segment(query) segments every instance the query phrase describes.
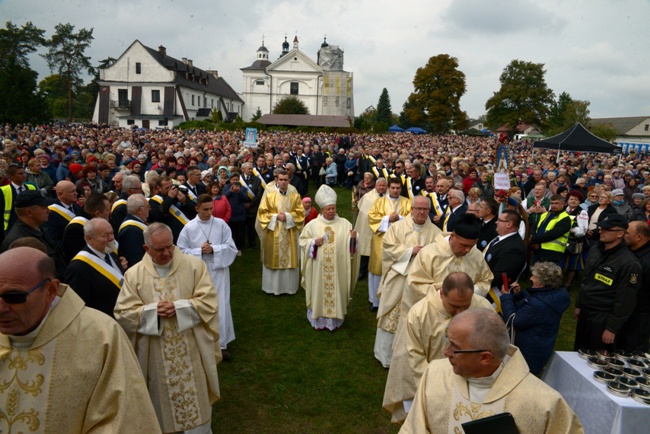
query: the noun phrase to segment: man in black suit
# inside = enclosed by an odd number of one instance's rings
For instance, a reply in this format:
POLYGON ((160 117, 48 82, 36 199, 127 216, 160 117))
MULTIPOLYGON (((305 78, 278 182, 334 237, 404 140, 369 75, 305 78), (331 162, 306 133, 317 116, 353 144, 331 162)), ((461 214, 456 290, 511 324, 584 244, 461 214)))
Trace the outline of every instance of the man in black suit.
POLYGON ((83 230, 86 223, 93 218, 100 217, 108 221, 110 216, 111 209, 111 205, 108 199, 103 195, 96 193, 92 193, 86 200, 84 207, 79 215, 73 219, 66 227, 63 234, 62 239, 57 248, 57 252, 61 257, 66 267, 75 255, 85 247, 86 243, 83 230))
POLYGON ((259 206, 264 190, 262 187, 260 179, 253 174, 253 167, 251 163, 247 162, 242 165, 242 175, 239 182, 248 187, 249 198, 252 200, 246 204, 246 234, 248 238, 248 246, 255 249, 258 238, 255 229, 255 222, 259 206))
POLYGON ((483 221, 480 232, 478 241, 476 246, 479 250, 484 251, 486 247, 498 234, 496 230, 496 222, 499 205, 493 198, 485 198, 479 205, 479 216, 483 221))
POLYGON ((448 207, 444 218, 442 221, 442 232, 449 233, 453 232, 455 225, 459 218, 467 212, 467 206, 465 203, 465 195, 461 190, 451 189, 448 193, 448 207))
POLYGON ((201 181, 201 169, 197 166, 191 166, 186 169, 186 173, 187 181, 183 184, 188 190, 188 195, 191 200, 195 201, 198 196, 206 193, 207 189, 205 185, 201 181))
POLYGON ((494 238, 485 251, 485 259, 494 276, 491 286, 501 290, 503 283, 502 276, 503 272, 507 275, 508 283, 512 283, 516 280, 523 269, 526 262, 527 254, 526 248, 523 241, 518 233, 521 220, 520 214, 512 210, 505 210, 496 221, 496 230, 499 236, 494 238))
POLYGON ((134 265, 141 261, 146 252, 144 248, 144 231, 147 227, 147 220, 150 210, 150 206, 148 201, 143 194, 136 194, 130 196, 127 201, 127 214, 121 226, 117 235, 118 245, 118 254, 126 259, 129 267, 134 265))
POLYGON ((412 196, 407 196, 412 198, 422 194, 423 191, 426 191, 425 179, 421 175, 421 165, 416 162, 406 167, 408 177, 409 177, 408 183, 407 183, 410 188, 412 196))
POLYGON ((65 271, 64 280, 84 301, 86 306, 96 309, 113 317, 113 311, 123 280, 123 274, 127 264, 125 258, 119 258, 114 252, 116 246, 112 228, 109 222, 101 218, 95 218, 85 223, 84 232, 87 245, 72 260, 65 271))
POLYGON ((45 231, 56 244, 60 243, 67 225, 77 216, 81 215, 81 207, 76 203, 77 197, 77 193, 75 185, 70 181, 62 180, 57 183, 55 189, 57 199, 48 207, 50 211, 48 221, 42 226, 45 231))

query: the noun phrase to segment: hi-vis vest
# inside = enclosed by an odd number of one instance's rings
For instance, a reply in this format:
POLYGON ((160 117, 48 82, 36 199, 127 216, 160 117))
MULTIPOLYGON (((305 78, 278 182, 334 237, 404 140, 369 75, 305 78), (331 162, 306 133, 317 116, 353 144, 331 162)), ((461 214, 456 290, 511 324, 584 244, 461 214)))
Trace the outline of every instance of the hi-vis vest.
MULTIPOLYGON (((560 237, 550 241, 541 244, 541 249, 545 250, 554 251, 561 253, 565 253, 566 246, 568 241, 569 231, 568 231, 560 237)), ((570 216, 564 211, 551 220, 549 222, 545 229, 548 231, 552 230, 555 225, 561 220, 565 218, 570 218, 570 216)), ((544 222, 549 213, 547 212, 541 216, 537 228, 544 222)))
MULTIPOLYGON (((12 210, 13 200, 13 190, 11 184, 0 187, 3 194, 5 200, 4 207, 4 213, 3 217, 4 223, 4 231, 8 230, 9 223, 12 210)), ((36 190, 35 186, 31 184, 26 183, 22 186, 29 190, 36 190)))

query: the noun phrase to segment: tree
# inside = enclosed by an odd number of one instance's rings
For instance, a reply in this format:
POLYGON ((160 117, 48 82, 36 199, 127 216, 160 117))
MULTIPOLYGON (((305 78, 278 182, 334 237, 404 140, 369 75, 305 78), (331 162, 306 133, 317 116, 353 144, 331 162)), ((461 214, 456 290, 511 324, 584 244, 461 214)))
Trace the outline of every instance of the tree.
POLYGON ((595 124, 590 127, 590 131, 595 135, 602 139, 610 142, 614 140, 618 135, 616 129, 610 124, 595 124))
POLYGON ((392 120, 392 111, 389 94, 386 88, 384 88, 379 98, 379 99, 376 111, 376 122, 385 124, 388 126, 392 125, 390 123, 392 120))
POLYGON ((544 76, 544 64, 528 62, 515 59, 506 67, 500 77, 501 87, 486 103, 487 119, 490 128, 495 129, 505 124, 507 124, 512 136, 516 131, 516 127, 520 122, 542 128, 546 126, 550 108, 554 96, 552 90, 547 87, 544 76))
POLYGON ((562 91, 557 100, 551 103, 547 122, 548 126, 545 130, 546 136, 552 136, 562 132, 579 122, 584 125, 588 125, 590 120, 589 115, 590 112, 588 108, 590 104, 589 101, 573 100, 568 93, 562 91))
POLYGON ((446 133, 452 130, 464 130, 468 124, 468 118, 466 113, 460 109, 460 99, 466 91, 465 74, 458 69, 458 60, 446 54, 441 54, 430 58, 424 67, 418 68, 413 81, 414 91, 408 98, 407 102, 404 106, 404 115, 410 124, 424 127, 433 132, 440 133, 446 133))
POLYGON ((257 111, 256 112, 252 118, 252 120, 253 122, 258 120, 258 119, 262 117, 262 113, 260 108, 258 107, 257 111))
POLYGON ((28 55, 36 51, 44 42, 43 36, 44 31, 35 27, 30 21, 19 28, 9 21, 4 29, 0 29, 0 123, 14 123, 44 121, 50 119, 44 99, 37 93, 37 73, 30 68, 28 55))
POLYGON ((25 68, 29 68, 29 61, 27 56, 32 53, 36 52, 39 47, 45 44, 45 39, 43 38, 44 30, 37 28, 29 21, 20 28, 16 27, 11 21, 7 21, 5 29, 0 29, 0 67, 4 67, 8 65, 9 59, 15 59, 16 64, 25 68))
POLYGON ((92 35, 93 29, 88 30, 84 28, 80 29, 77 33, 74 33, 74 26, 69 24, 59 24, 55 26, 55 32, 51 39, 47 42, 48 52, 43 56, 46 60, 51 71, 55 71, 66 80, 67 90, 67 115, 68 121, 72 121, 73 103, 73 92, 75 88, 82 85, 81 75, 84 70, 90 75, 94 75, 95 71, 90 62, 90 57, 84 54, 89 47, 94 38, 92 35))
POLYGON ((9 59, 5 59, 5 64, 0 70, 0 124, 5 123, 16 124, 18 123, 29 122, 35 123, 49 120, 50 116, 44 99, 41 94, 37 92, 37 73, 29 68, 19 64, 13 54, 9 59))
POLYGON ((67 103, 67 83, 64 78, 57 74, 52 74, 40 81, 38 85, 40 94, 43 96, 48 107, 50 114, 55 118, 60 119, 66 117, 67 103))
POLYGON ((273 108, 273 114, 309 114, 309 111, 307 107, 297 96, 292 95, 286 97, 275 104, 273 108))

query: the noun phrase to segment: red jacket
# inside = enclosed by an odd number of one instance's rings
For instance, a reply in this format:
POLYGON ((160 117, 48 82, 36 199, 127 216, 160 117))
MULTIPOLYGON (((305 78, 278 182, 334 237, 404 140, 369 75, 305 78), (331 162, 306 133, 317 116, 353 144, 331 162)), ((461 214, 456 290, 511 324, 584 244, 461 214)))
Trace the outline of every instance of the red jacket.
POLYGON ((219 198, 213 201, 213 205, 212 216, 223 219, 227 223, 229 222, 231 215, 231 208, 228 199, 224 196, 220 194, 219 198))

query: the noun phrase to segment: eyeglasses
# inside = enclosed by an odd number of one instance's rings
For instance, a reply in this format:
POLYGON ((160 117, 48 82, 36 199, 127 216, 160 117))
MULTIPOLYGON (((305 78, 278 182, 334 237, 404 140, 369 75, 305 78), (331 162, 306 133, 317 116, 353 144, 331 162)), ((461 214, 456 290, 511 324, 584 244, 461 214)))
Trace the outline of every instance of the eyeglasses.
POLYGON ((499 222, 507 223, 509 221, 507 220, 501 219, 497 219, 498 223, 499 222))
POLYGON ((458 354, 464 354, 479 353, 484 352, 490 350, 481 349, 469 350, 465 350, 455 349, 453 345, 449 340, 447 333, 445 331, 445 342, 444 349, 448 349, 452 352, 454 356, 458 354))
POLYGON ((429 208, 424 208, 412 207, 412 210, 423 212, 428 212, 429 210, 429 208))
POLYGON ((8 304, 21 304, 25 303, 27 299, 27 295, 28 295, 51 280, 50 278, 46 278, 31 289, 25 292, 21 291, 11 291, 0 294, 0 298, 1 298, 8 304))

